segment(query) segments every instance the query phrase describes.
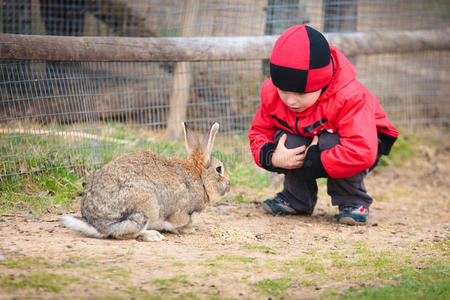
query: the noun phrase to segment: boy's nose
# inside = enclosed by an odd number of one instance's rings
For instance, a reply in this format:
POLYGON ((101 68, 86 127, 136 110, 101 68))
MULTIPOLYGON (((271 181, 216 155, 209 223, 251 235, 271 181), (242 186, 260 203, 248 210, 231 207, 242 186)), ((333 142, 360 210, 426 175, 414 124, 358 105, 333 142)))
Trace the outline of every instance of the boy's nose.
POLYGON ((294 106, 296 104, 297 100, 293 97, 288 97, 286 102, 288 106, 294 106))

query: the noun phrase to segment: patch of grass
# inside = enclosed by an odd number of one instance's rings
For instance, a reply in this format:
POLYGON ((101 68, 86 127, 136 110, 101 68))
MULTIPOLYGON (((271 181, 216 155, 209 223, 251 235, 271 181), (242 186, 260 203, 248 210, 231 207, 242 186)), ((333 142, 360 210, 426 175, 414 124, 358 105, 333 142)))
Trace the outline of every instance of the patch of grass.
POLYGON ((225 164, 226 172, 229 172, 229 169, 234 167, 234 165, 238 164, 242 164, 243 162, 241 157, 236 155, 235 153, 225 153, 221 151, 215 150, 213 150, 212 154, 219 159, 225 164))
POLYGON ((247 199, 243 196, 245 195, 237 195, 235 196, 226 196, 224 197, 219 201, 224 202, 234 202, 240 204, 249 204, 250 202, 251 201, 247 199))
POLYGON ((394 252, 388 251, 377 251, 366 248, 352 249, 350 255, 349 253, 348 258, 336 259, 332 260, 332 266, 336 268, 336 271, 342 271, 342 277, 349 279, 364 279, 369 281, 378 280, 392 280, 401 269, 413 265, 411 257, 406 255, 398 255, 394 252), (352 270, 352 273, 347 271, 352 270))
POLYGON ((329 179, 325 178, 318 178, 316 181, 318 185, 322 185, 326 186, 327 184, 327 180, 329 179))
POLYGON ((215 258, 218 261, 237 261, 245 263, 249 263, 254 262, 257 260, 256 258, 239 256, 222 255, 215 258))
POLYGON ((182 293, 177 297, 173 299, 178 299, 182 300, 186 299, 197 300, 202 299, 194 293, 192 292, 185 292, 183 293, 182 293))
POLYGON ((161 286, 166 285, 181 283, 187 283, 187 275, 183 275, 185 274, 173 277, 166 279, 157 279, 153 280, 153 283, 161 286))
POLYGON ((300 285, 303 286, 312 286, 314 283, 314 281, 312 280, 305 279, 301 279, 299 282, 300 285))
POLYGON ((365 240, 360 240, 358 241, 353 243, 350 245, 354 248, 366 248, 368 244, 367 243, 365 240))
POLYGON ((26 175, 2 178, 0 186, 0 211, 5 212, 14 212, 24 210, 32 210, 38 214, 42 213, 45 209, 55 205, 67 205, 71 203, 72 198, 78 195, 82 190, 82 180, 72 171, 66 168, 57 168, 44 173, 30 175, 26 175))
POLYGON ((47 273, 42 271, 38 273, 26 274, 13 275, 15 274, 5 275, 0 274, 0 285, 5 288, 13 290, 18 289, 33 288, 40 289, 52 292, 60 292, 66 286, 70 283, 79 281, 78 279, 68 275, 60 274, 47 273))
POLYGON ((159 286, 159 289, 164 293, 173 293, 178 287, 189 284, 189 282, 187 279, 187 275, 183 274, 180 275, 165 279, 156 279, 152 281, 155 285, 159 286))
POLYGON ((404 137, 400 135, 396 142, 394 144, 389 155, 387 156, 382 156, 380 160, 380 166, 386 166, 391 165, 396 167, 400 167, 404 166, 405 162, 413 159, 417 156, 413 149, 418 143, 418 138, 410 134, 404 137))
POLYGON ((386 267, 394 264, 394 258, 395 254, 389 251, 370 251, 366 254, 365 252, 362 256, 358 257, 358 259, 355 263, 356 266, 367 267, 372 267, 376 269, 384 268, 386 267))
POLYGON ((51 267, 51 265, 47 260, 42 257, 8 257, 8 259, 2 260, 0 262, 0 266, 4 266, 9 269, 22 269, 26 270, 30 269, 34 269, 38 267, 51 267))
POLYGON ((293 260, 290 260, 283 263, 286 268, 296 268, 300 266, 303 267, 306 273, 319 273, 323 271, 325 269, 323 265, 319 262, 318 263, 318 259, 311 257, 304 257, 293 260))
POLYGON ((325 258, 328 258, 334 260, 338 260, 345 259, 346 257, 346 256, 342 254, 337 251, 331 251, 326 253, 322 256, 325 258))
MULTIPOLYGON (((135 286, 130 286, 125 289, 121 290, 130 296, 131 296, 131 299, 138 299, 155 300, 159 300, 163 299, 160 295, 156 296, 149 294, 146 292, 141 290, 139 287, 135 286)), ((130 299, 130 297, 122 297, 114 295, 114 296, 105 297, 105 299, 130 299)))
POLYGON ((450 252, 450 240, 446 240, 444 241, 427 242, 423 243, 417 244, 417 247, 420 247, 426 249, 439 250, 443 252, 447 256, 449 256, 450 252))
POLYGON ((326 252, 322 257, 324 258, 331 259, 331 264, 333 267, 337 267, 340 268, 345 267, 348 263, 346 260, 347 256, 337 251, 329 251, 331 252, 326 252))
POLYGON ((129 277, 130 271, 127 270, 121 267, 111 267, 109 268, 108 268, 100 270, 100 272, 103 276, 105 278, 114 278, 118 277, 127 278, 129 277))
POLYGON ((76 256, 72 256, 68 258, 68 259, 61 263, 51 263, 46 259, 42 257, 33 257, 27 256, 25 257, 9 257, 6 259, 0 261, 0 266, 3 266, 8 269, 14 269, 27 270, 34 269, 32 270, 41 269, 50 269, 54 270, 56 269, 79 268, 85 268, 95 265, 91 258, 76 256))
POLYGON ((257 245, 245 244, 241 247, 248 249, 255 249, 260 250, 266 253, 274 254, 278 254, 279 252, 275 249, 272 247, 267 246, 263 245, 257 245))
POLYGON ((92 274, 95 274, 95 280, 108 281, 112 280, 115 281, 124 279, 129 277, 130 271, 120 267, 105 267, 96 263, 91 257, 73 256, 64 259, 63 261, 55 262, 50 261, 42 257, 35 257, 9 256, 5 259, 0 261, 0 287, 11 290, 33 288, 54 292, 61 292, 67 285, 75 283, 91 287, 92 274), (73 274, 79 274, 79 277, 74 277, 73 274))
POLYGON ((255 283, 254 282, 254 287, 258 289, 258 291, 262 294, 266 294, 279 297, 285 295, 288 288, 291 282, 291 279, 287 278, 283 278, 279 279, 274 279, 276 280, 268 279, 264 279, 255 283))
POLYGON ((72 256, 68 258, 66 262, 64 262, 61 266, 64 268, 86 268, 92 266, 93 264, 92 262, 88 262, 88 260, 90 259, 79 256, 72 256))
POLYGON ((138 292, 139 288, 135 286, 130 286, 123 291, 130 295, 136 295, 138 292))
MULTIPOLYGON (((410 258, 406 256, 397 256, 393 253, 389 251, 375 251, 364 247, 352 249, 350 254, 347 256, 341 253, 334 251, 323 254, 323 257, 331 259, 331 265, 337 269, 346 270, 352 269, 355 270, 361 269, 372 270, 364 275, 358 275, 361 276, 367 276, 371 279, 380 278, 379 275, 384 278, 387 277, 382 273, 389 269, 397 269, 403 267, 409 263, 410 258)), ((347 278, 350 274, 346 274, 347 278)))
POLYGON ((411 268, 403 271, 401 276, 397 279, 397 283, 395 285, 380 287, 374 287, 362 289, 349 289, 341 299, 438 299, 450 299, 450 266, 446 265, 442 266, 436 266, 421 270, 411 268))
POLYGON ((268 187, 272 184, 270 178, 268 174, 260 173, 255 171, 255 167, 253 164, 245 163, 233 163, 228 167, 227 171, 230 177, 230 182, 232 187, 235 186, 244 186, 252 188, 261 188, 268 187))

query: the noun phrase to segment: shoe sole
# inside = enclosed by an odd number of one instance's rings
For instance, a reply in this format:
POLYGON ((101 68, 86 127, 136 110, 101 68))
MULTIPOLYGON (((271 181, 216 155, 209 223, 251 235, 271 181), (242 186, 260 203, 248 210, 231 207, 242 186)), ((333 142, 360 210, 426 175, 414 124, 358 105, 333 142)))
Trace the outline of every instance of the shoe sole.
POLYGON ((268 205, 266 205, 263 201, 262 206, 266 212, 270 213, 274 215, 277 215, 275 214, 274 214, 268 205))
POLYGON ((359 222, 354 219, 350 217, 341 217, 338 222, 341 224, 352 225, 365 225, 368 223, 366 222, 359 222))

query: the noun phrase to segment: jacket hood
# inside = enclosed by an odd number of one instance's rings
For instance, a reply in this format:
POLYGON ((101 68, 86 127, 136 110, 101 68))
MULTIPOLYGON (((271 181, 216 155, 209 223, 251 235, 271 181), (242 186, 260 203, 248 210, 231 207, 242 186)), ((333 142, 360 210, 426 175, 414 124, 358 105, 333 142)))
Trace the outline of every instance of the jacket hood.
POLYGON ((326 89, 322 94, 319 99, 326 99, 332 96, 355 79, 357 74, 354 66, 344 55, 338 48, 334 46, 330 46, 332 60, 334 69, 332 78, 330 83, 326 89))

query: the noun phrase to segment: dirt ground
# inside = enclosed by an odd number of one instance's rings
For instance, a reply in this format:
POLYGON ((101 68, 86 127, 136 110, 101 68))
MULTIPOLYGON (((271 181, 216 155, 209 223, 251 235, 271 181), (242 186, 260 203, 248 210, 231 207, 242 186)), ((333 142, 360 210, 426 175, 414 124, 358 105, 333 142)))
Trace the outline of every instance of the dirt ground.
MULTIPOLYGON (((366 186, 375 200, 371 208, 369 224, 364 226, 338 225, 335 220, 337 209, 331 206, 324 186, 320 186, 318 206, 312 216, 270 216, 263 211, 260 203, 280 189, 279 183, 266 189, 232 188, 231 195, 241 195, 246 203, 226 202, 213 203, 202 213, 192 234, 180 235, 166 234, 164 241, 149 243, 134 241, 103 240, 83 237, 61 226, 59 220, 62 214, 79 215, 79 198, 75 199, 74 209, 68 212, 56 207, 47 214, 39 217, 29 214, 5 214, 0 217, 0 275, 0 298, 106 298, 169 299, 321 299, 338 297, 348 289, 392 284, 404 268, 422 269, 435 264, 448 264, 448 242, 450 234, 450 185, 450 147, 444 144, 434 149, 424 147, 418 151, 416 159, 399 168, 389 166, 378 168, 366 178, 366 186)), ((279 182, 280 177, 274 177, 274 183, 279 182)))

